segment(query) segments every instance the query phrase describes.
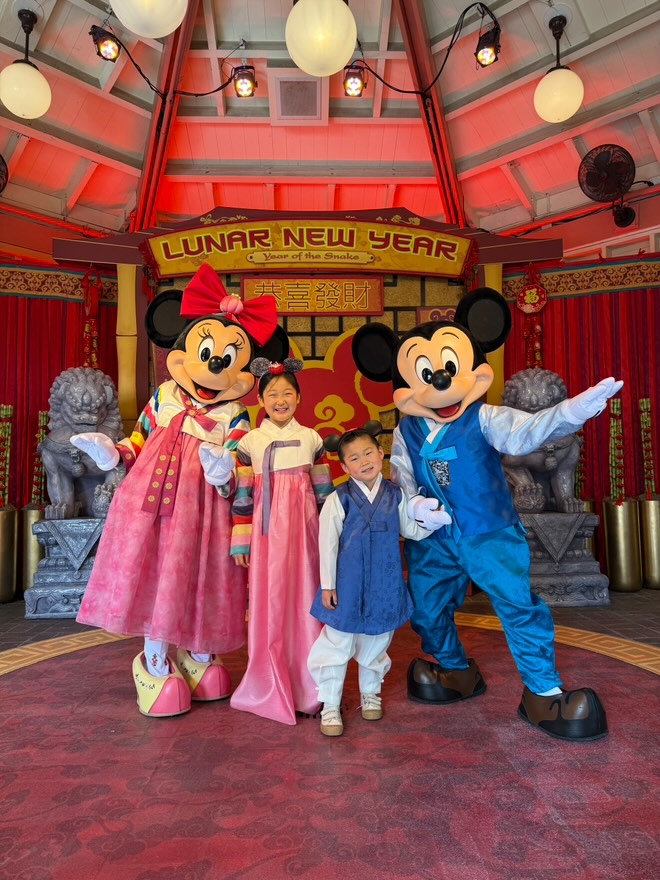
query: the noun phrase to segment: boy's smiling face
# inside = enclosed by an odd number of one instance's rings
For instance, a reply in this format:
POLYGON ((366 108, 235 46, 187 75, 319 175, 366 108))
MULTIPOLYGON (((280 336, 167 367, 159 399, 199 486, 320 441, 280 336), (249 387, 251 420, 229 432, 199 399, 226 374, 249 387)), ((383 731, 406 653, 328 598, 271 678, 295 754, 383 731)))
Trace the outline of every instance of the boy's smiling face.
POLYGON ((383 450, 374 438, 361 436, 344 446, 342 451, 343 457, 341 464, 343 470, 353 478, 365 484, 370 491, 373 487, 378 477, 382 471, 384 454, 383 450))

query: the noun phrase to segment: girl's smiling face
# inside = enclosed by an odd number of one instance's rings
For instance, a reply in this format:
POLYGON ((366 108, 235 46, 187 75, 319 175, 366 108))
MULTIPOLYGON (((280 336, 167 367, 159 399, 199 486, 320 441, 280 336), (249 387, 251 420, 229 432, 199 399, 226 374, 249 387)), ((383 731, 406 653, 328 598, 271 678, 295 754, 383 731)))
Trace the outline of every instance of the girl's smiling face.
POLYGON ((285 376, 279 376, 267 385, 262 396, 258 394, 258 401, 264 408, 271 422, 282 429, 291 421, 300 402, 300 395, 285 376))

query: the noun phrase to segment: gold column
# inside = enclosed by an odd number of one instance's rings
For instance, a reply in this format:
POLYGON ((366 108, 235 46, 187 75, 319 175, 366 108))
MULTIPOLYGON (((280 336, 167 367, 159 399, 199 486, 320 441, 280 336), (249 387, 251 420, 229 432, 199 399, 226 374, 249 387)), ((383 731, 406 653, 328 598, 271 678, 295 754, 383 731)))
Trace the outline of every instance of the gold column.
POLYGON ((40 545, 32 531, 32 525, 44 518, 44 511, 38 504, 30 503, 22 508, 22 585, 23 593, 33 586, 34 576, 37 571, 40 561, 45 555, 44 547, 40 545))
POLYGON ((137 352, 136 275, 136 266, 120 264, 117 268, 118 282, 118 302, 116 340, 118 360, 118 403, 126 434, 130 435, 138 416, 136 376, 137 352))
POLYGON ((636 499, 626 499, 618 505, 614 500, 605 498, 603 502, 604 527, 606 544, 607 571, 610 583, 608 589, 619 592, 632 592, 642 589, 642 565, 639 523, 638 504, 636 499))
POLYGON ((648 498, 642 497, 638 500, 642 551, 643 586, 652 589, 660 589, 660 497, 648 498))
POLYGON ((0 507, 0 603, 12 602, 16 596, 18 526, 18 510, 11 505, 0 507))
MULTIPOLYGON (((499 347, 501 348, 487 354, 487 360, 494 372, 494 379, 490 388, 487 393, 487 403, 497 405, 501 404, 504 387, 504 346, 499 347)), ((484 278, 484 285, 502 293, 502 264, 488 264, 483 266, 484 278)))

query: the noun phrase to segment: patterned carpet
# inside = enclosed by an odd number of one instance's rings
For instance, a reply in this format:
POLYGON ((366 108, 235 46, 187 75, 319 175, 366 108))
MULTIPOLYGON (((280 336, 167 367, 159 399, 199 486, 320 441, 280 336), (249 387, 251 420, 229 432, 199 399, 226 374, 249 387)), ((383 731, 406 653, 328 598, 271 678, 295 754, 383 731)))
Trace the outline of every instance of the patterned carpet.
MULTIPOLYGON (((516 713, 522 687, 495 619, 461 614, 461 636, 489 683, 485 696, 448 707, 426 707, 406 700, 405 675, 409 660, 418 654, 418 639, 407 627, 397 632, 392 652, 394 663, 383 692, 386 715, 381 722, 365 722, 359 715, 355 667, 349 669, 344 705, 345 735, 334 740, 320 736, 317 719, 303 718, 295 729, 233 710, 226 704, 196 704, 186 717, 156 721, 142 717, 135 708, 130 663, 140 644, 93 631, 0 653, 0 773, 0 877, 24 880, 274 880, 285 878, 397 880, 657 880, 660 874, 658 718, 660 650, 619 639, 558 627, 558 664, 568 686, 586 684, 598 689, 608 712, 610 735, 606 740, 582 745, 557 742, 521 721, 516 713)), ((225 658, 236 684, 245 665, 244 652, 225 658)))

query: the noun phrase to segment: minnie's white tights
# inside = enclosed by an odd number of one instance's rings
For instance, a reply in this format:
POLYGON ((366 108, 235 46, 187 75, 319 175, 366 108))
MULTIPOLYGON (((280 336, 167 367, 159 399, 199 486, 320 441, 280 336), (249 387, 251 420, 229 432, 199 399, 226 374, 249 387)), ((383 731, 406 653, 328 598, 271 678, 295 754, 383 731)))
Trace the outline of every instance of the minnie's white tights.
MULTIPOLYGON (((168 659, 168 652, 169 646, 168 642, 160 640, 155 640, 145 637, 144 646, 144 651, 146 666, 149 673, 156 677, 160 677, 170 674, 171 671, 168 659)), ((193 659, 199 662, 205 663, 210 661, 212 655, 196 652, 190 652, 193 659)))

